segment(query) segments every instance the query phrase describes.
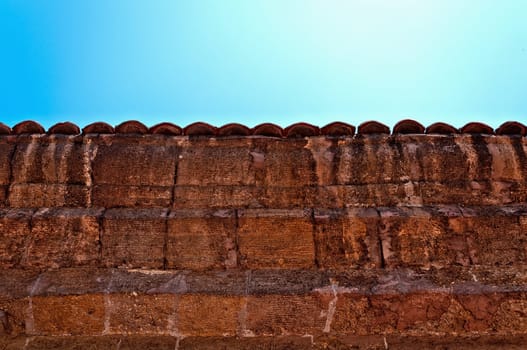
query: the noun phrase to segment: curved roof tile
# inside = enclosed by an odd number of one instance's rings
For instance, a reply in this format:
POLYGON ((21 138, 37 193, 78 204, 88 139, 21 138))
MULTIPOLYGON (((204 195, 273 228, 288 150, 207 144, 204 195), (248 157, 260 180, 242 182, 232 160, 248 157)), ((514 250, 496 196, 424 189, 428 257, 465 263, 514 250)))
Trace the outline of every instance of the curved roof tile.
POLYGON ((527 128, 524 124, 517 122, 510 121, 504 123, 497 129, 496 130, 496 134, 501 135, 518 135, 525 136, 527 133, 527 128))
POLYGON ((85 134, 93 133, 100 134, 111 134, 115 133, 115 129, 111 125, 104 122, 96 122, 88 125, 82 129, 82 133, 85 134))
POLYGON ((0 123, 0 135, 8 135, 12 133, 12 129, 6 125, 2 123, 0 123))
POLYGON ((363 134, 361 135, 370 134, 389 134, 390 130, 388 126, 379 122, 375 121, 368 121, 359 125, 358 130, 358 134, 363 134))
POLYGON ((425 130, 425 127, 417 121, 409 119, 405 119, 400 121, 394 126, 393 131, 394 134, 423 134, 425 130))
POLYGON ((223 126, 219 128, 217 132, 218 136, 247 136, 251 134, 251 129, 244 125, 236 123, 231 123, 229 124, 223 125, 223 126))
POLYGON ((452 126, 448 124, 440 122, 438 122, 432 124, 426 128, 425 133, 428 134, 441 134, 445 135, 452 134, 458 134, 459 130, 452 126))
POLYGON ((467 124, 461 128, 461 133, 472 134, 485 134, 494 135, 494 131, 491 127, 486 124, 478 122, 472 122, 467 124))
POLYGON ((151 127, 150 126, 149 133, 153 134, 174 135, 182 135, 183 131, 182 128, 174 124, 166 122, 162 122, 151 127))
POLYGON ((353 136, 355 133, 355 127, 352 125, 346 123, 340 122, 335 122, 328 124, 321 129, 321 133, 322 135, 333 136, 353 136))
POLYGON ((269 123, 265 123, 255 126, 252 130, 252 134, 255 135, 261 136, 278 137, 282 137, 283 135, 283 129, 279 126, 275 124, 269 123))
POLYGON ((315 136, 320 135, 320 129, 317 127, 308 123, 299 122, 301 123, 296 123, 291 125, 284 129, 284 135, 288 138, 299 138, 304 137, 315 136))
POLYGON ((63 123, 58 123, 54 125, 49 129, 48 130, 48 134, 59 134, 72 135, 76 135, 80 134, 80 130, 78 126, 70 122, 61 122, 63 123))
POLYGON ((144 134, 148 133, 148 128, 142 123, 138 121, 132 120, 128 121, 126 121, 116 126, 115 129, 116 133, 127 134, 144 134))
POLYGON ((13 127, 13 132, 16 134, 44 134, 45 132, 44 128, 38 123, 34 121, 24 121, 17 124, 13 127))
POLYGON ((198 122, 190 124, 183 129, 184 134, 188 136, 215 136, 217 132, 217 128, 207 123, 201 122, 198 122))

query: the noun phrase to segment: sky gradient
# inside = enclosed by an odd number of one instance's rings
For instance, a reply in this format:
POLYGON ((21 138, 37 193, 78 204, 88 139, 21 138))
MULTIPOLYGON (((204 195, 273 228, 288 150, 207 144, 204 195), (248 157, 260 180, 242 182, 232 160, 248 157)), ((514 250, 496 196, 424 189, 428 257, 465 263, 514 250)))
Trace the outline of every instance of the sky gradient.
POLYGON ((482 121, 496 128, 507 119, 527 123, 527 1, 521 0, 262 0, 187 0, 74 0, 0 0, 0 121, 11 126, 23 120, 33 119, 48 127, 60 121, 72 121, 81 127, 97 120, 117 124, 125 120, 137 119, 150 126, 164 120, 183 126, 199 120, 219 126, 231 122, 239 122, 251 126, 264 122, 272 122, 285 126, 301 120, 322 126, 336 119, 357 125, 366 120, 377 120, 392 126, 401 119, 412 118, 426 125, 440 120, 460 127, 471 121, 482 121))

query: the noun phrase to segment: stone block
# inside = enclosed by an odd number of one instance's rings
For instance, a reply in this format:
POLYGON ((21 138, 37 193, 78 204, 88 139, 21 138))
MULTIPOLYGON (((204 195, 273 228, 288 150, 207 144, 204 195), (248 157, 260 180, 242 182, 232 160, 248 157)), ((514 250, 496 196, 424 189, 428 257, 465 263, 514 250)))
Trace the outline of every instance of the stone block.
POLYGON ((236 248, 236 220, 234 211, 224 210, 219 211, 193 210, 171 211, 168 221, 168 234, 166 256, 168 268, 199 270, 233 268, 238 266, 238 258, 236 248))
POLYGON ((239 212, 239 247, 242 266, 252 269, 281 268, 285 269, 300 268, 311 268, 315 266, 315 250, 313 238, 313 225, 311 221, 311 212, 300 210, 270 210, 247 209, 239 212))
POLYGON ((102 335, 104 328, 105 312, 104 299, 104 295, 81 295, 83 296, 39 297, 33 297, 31 303, 32 320, 34 329, 29 328, 28 333, 34 335, 102 335))
POLYGON ((20 266, 21 261, 26 251, 26 242, 31 237, 30 226, 31 217, 34 212, 30 210, 0 210, 0 268, 6 269, 20 266))
POLYGON ((176 296, 165 294, 148 295, 132 293, 130 294, 113 294, 106 297, 106 304, 109 321, 109 328, 108 332, 112 334, 139 334, 143 335, 148 334, 168 334, 174 331, 176 296))
POLYGON ((168 210, 164 209, 109 209, 104 214, 103 223, 102 246, 102 256, 103 264, 108 267, 151 268, 163 268, 164 264, 164 250, 167 227, 167 218, 168 210))
POLYGON ((31 235, 24 258, 20 263, 27 267, 50 268, 69 267, 91 265, 98 265, 100 254, 99 227, 99 218, 102 211, 96 209, 44 208, 37 211, 33 217, 31 235))
POLYGON ((381 266, 381 261, 379 247, 378 227, 379 223, 379 215, 375 209, 371 208, 352 208, 345 210, 315 210, 315 234, 314 234, 316 253, 316 260, 319 267, 328 269, 333 268, 372 268, 381 266))
POLYGON ((175 144, 161 143, 155 144, 131 143, 126 143, 122 142, 112 142, 98 144, 96 155, 93 161, 93 181, 94 185, 116 185, 169 187, 174 185, 175 172, 178 154, 178 146, 175 144))
POLYGON ((200 336, 204 337, 211 336, 235 336, 238 328, 238 316, 241 309, 242 302, 242 298, 237 296, 221 296, 201 294, 186 294, 179 297, 177 303, 177 317, 176 326, 179 333, 185 336, 200 336))

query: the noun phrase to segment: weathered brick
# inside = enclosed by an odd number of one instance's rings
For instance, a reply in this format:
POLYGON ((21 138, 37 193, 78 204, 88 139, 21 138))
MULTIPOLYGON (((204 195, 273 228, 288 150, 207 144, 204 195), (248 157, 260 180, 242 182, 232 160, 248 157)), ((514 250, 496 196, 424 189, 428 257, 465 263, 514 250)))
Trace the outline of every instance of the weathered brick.
POLYGON ((176 326, 179 333, 188 336, 231 336, 235 335, 238 327, 238 316, 241 309, 242 301, 242 297, 208 295, 202 294, 187 294, 179 297, 177 303, 177 315, 176 326))
POLYGON ((127 267, 162 268, 164 264, 164 250, 168 210, 164 209, 110 209, 105 212, 103 220, 102 251, 103 264, 108 267, 122 266, 127 267))
POLYGON ((11 158, 15 148, 15 143, 11 141, 1 137, 0 142, 0 185, 10 185, 11 165, 11 158))
POLYGON ((379 215, 375 209, 357 208, 352 208, 342 211, 315 210, 315 234, 316 260, 319 267, 324 268, 374 267, 380 267, 381 265, 379 246, 378 228, 379 224, 379 215))
POLYGON ((107 312, 109 319, 109 333, 128 334, 168 334, 174 331, 176 297, 173 295, 160 294, 154 295, 148 295, 133 293, 131 294, 119 294, 106 296, 106 302, 107 312))
POLYGON ((258 336, 267 335, 299 335, 319 333, 325 328, 327 305, 319 298, 313 295, 299 295, 295 296, 279 295, 263 295, 261 296, 249 296, 247 300, 245 322, 245 327, 246 333, 253 334, 258 336))
POLYGON ((22 335, 26 332, 26 316, 29 304, 27 298, 7 298, 3 296, 0 296, 0 339, 22 335))
POLYGON ((297 210, 251 210, 239 211, 239 246, 242 266, 253 269, 274 268, 309 268, 314 267, 315 261, 313 234, 313 226, 309 211, 297 210))
POLYGON ((230 349, 235 350, 298 350, 313 349, 312 338, 308 336, 279 336, 277 337, 246 337, 242 338, 236 337, 186 337, 181 339, 178 349, 185 350, 197 349, 204 350, 230 349))
POLYGON ((50 268, 79 266, 86 265, 97 265, 99 261, 99 217, 102 210, 92 209, 50 208, 44 208, 37 211, 33 217, 30 241, 21 264, 28 267, 50 268))
POLYGON ((128 143, 120 142, 110 142, 107 144, 98 144, 96 156, 93 162, 93 181, 95 185, 118 185, 141 186, 173 186, 175 173, 177 155, 178 151, 177 145, 161 142, 157 144, 128 143))
POLYGON ((380 208, 381 222, 380 236, 382 243, 383 254, 386 265, 390 267, 408 266, 431 267, 442 267, 454 264, 469 265, 469 260, 467 254, 465 239, 463 235, 456 234, 449 226, 449 217, 458 217, 462 215, 456 207, 424 208, 400 207, 402 208, 380 208))
POLYGON ((465 237, 466 243, 467 255, 471 264, 483 264, 492 266, 518 264, 525 264, 527 261, 527 238, 521 226, 520 219, 524 217, 517 214, 527 215, 526 209, 521 207, 512 209, 519 210, 519 212, 506 212, 494 208, 462 208, 463 217, 455 218, 450 218, 450 226, 454 232, 465 237))
POLYGON ((182 151, 178 161, 177 178, 177 185, 190 186, 194 185, 203 186, 226 186, 255 185, 256 181, 256 173, 258 169, 255 165, 255 160, 251 153, 251 148, 252 140, 247 138, 234 138, 230 139, 220 139, 216 140, 202 139, 191 140, 182 145, 182 151))
POLYGON ((92 205, 108 208, 129 207, 168 207, 171 205, 173 186, 131 186, 127 185, 123 186, 114 184, 116 185, 99 185, 93 186, 92 193, 92 205))
POLYGON ((261 200, 264 189, 254 186, 185 186, 179 185, 174 187, 174 208, 179 209, 229 209, 249 207, 262 207, 261 200))
POLYGON ((26 243, 30 236, 30 223, 33 212, 30 210, 0 210, 0 268, 11 268, 19 265, 26 251, 26 243))
POLYGON ((33 317, 33 330, 28 330, 28 334, 43 335, 101 335, 104 329, 105 312, 103 295, 81 295, 83 296, 39 297, 33 297, 31 303, 31 309, 33 317))
POLYGON ((60 207, 88 207, 90 203, 90 191, 88 187, 83 185, 67 184, 50 184, 36 183, 34 184, 26 183, 14 184, 10 186, 8 200, 9 206, 21 208, 60 207))
POLYGON ((237 266, 238 260, 236 249, 236 223, 234 212, 226 210, 218 211, 189 210, 183 211, 171 211, 168 222, 168 233, 166 257, 168 267, 173 268, 198 270, 218 268, 233 268, 237 266))
POLYGON ((76 137, 52 135, 52 136, 41 135, 37 136, 35 135, 26 140, 20 139, 17 145, 12 164, 12 173, 13 183, 69 184, 85 185, 90 182, 89 165, 89 157, 85 156, 89 152, 88 145, 78 141, 76 137))

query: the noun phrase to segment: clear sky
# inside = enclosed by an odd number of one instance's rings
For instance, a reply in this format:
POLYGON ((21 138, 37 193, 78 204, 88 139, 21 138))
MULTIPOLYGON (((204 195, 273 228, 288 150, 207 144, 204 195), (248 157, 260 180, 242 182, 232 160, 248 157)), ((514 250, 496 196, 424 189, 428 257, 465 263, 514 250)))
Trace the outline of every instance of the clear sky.
POLYGON ((371 118, 392 126, 399 120, 410 116, 426 125, 436 121, 445 121, 459 127, 470 121, 482 121, 496 127, 508 119, 527 123, 527 0, 202 0, 0 0, 0 121, 11 126, 24 119, 35 119, 47 127, 57 122, 69 120, 81 126, 100 120, 114 124, 130 119, 138 119, 150 126, 163 120, 183 126, 195 121, 205 121, 218 126, 231 122, 240 122, 250 126, 263 122, 273 122, 285 126, 300 120, 322 126, 337 119, 356 125, 371 118))

